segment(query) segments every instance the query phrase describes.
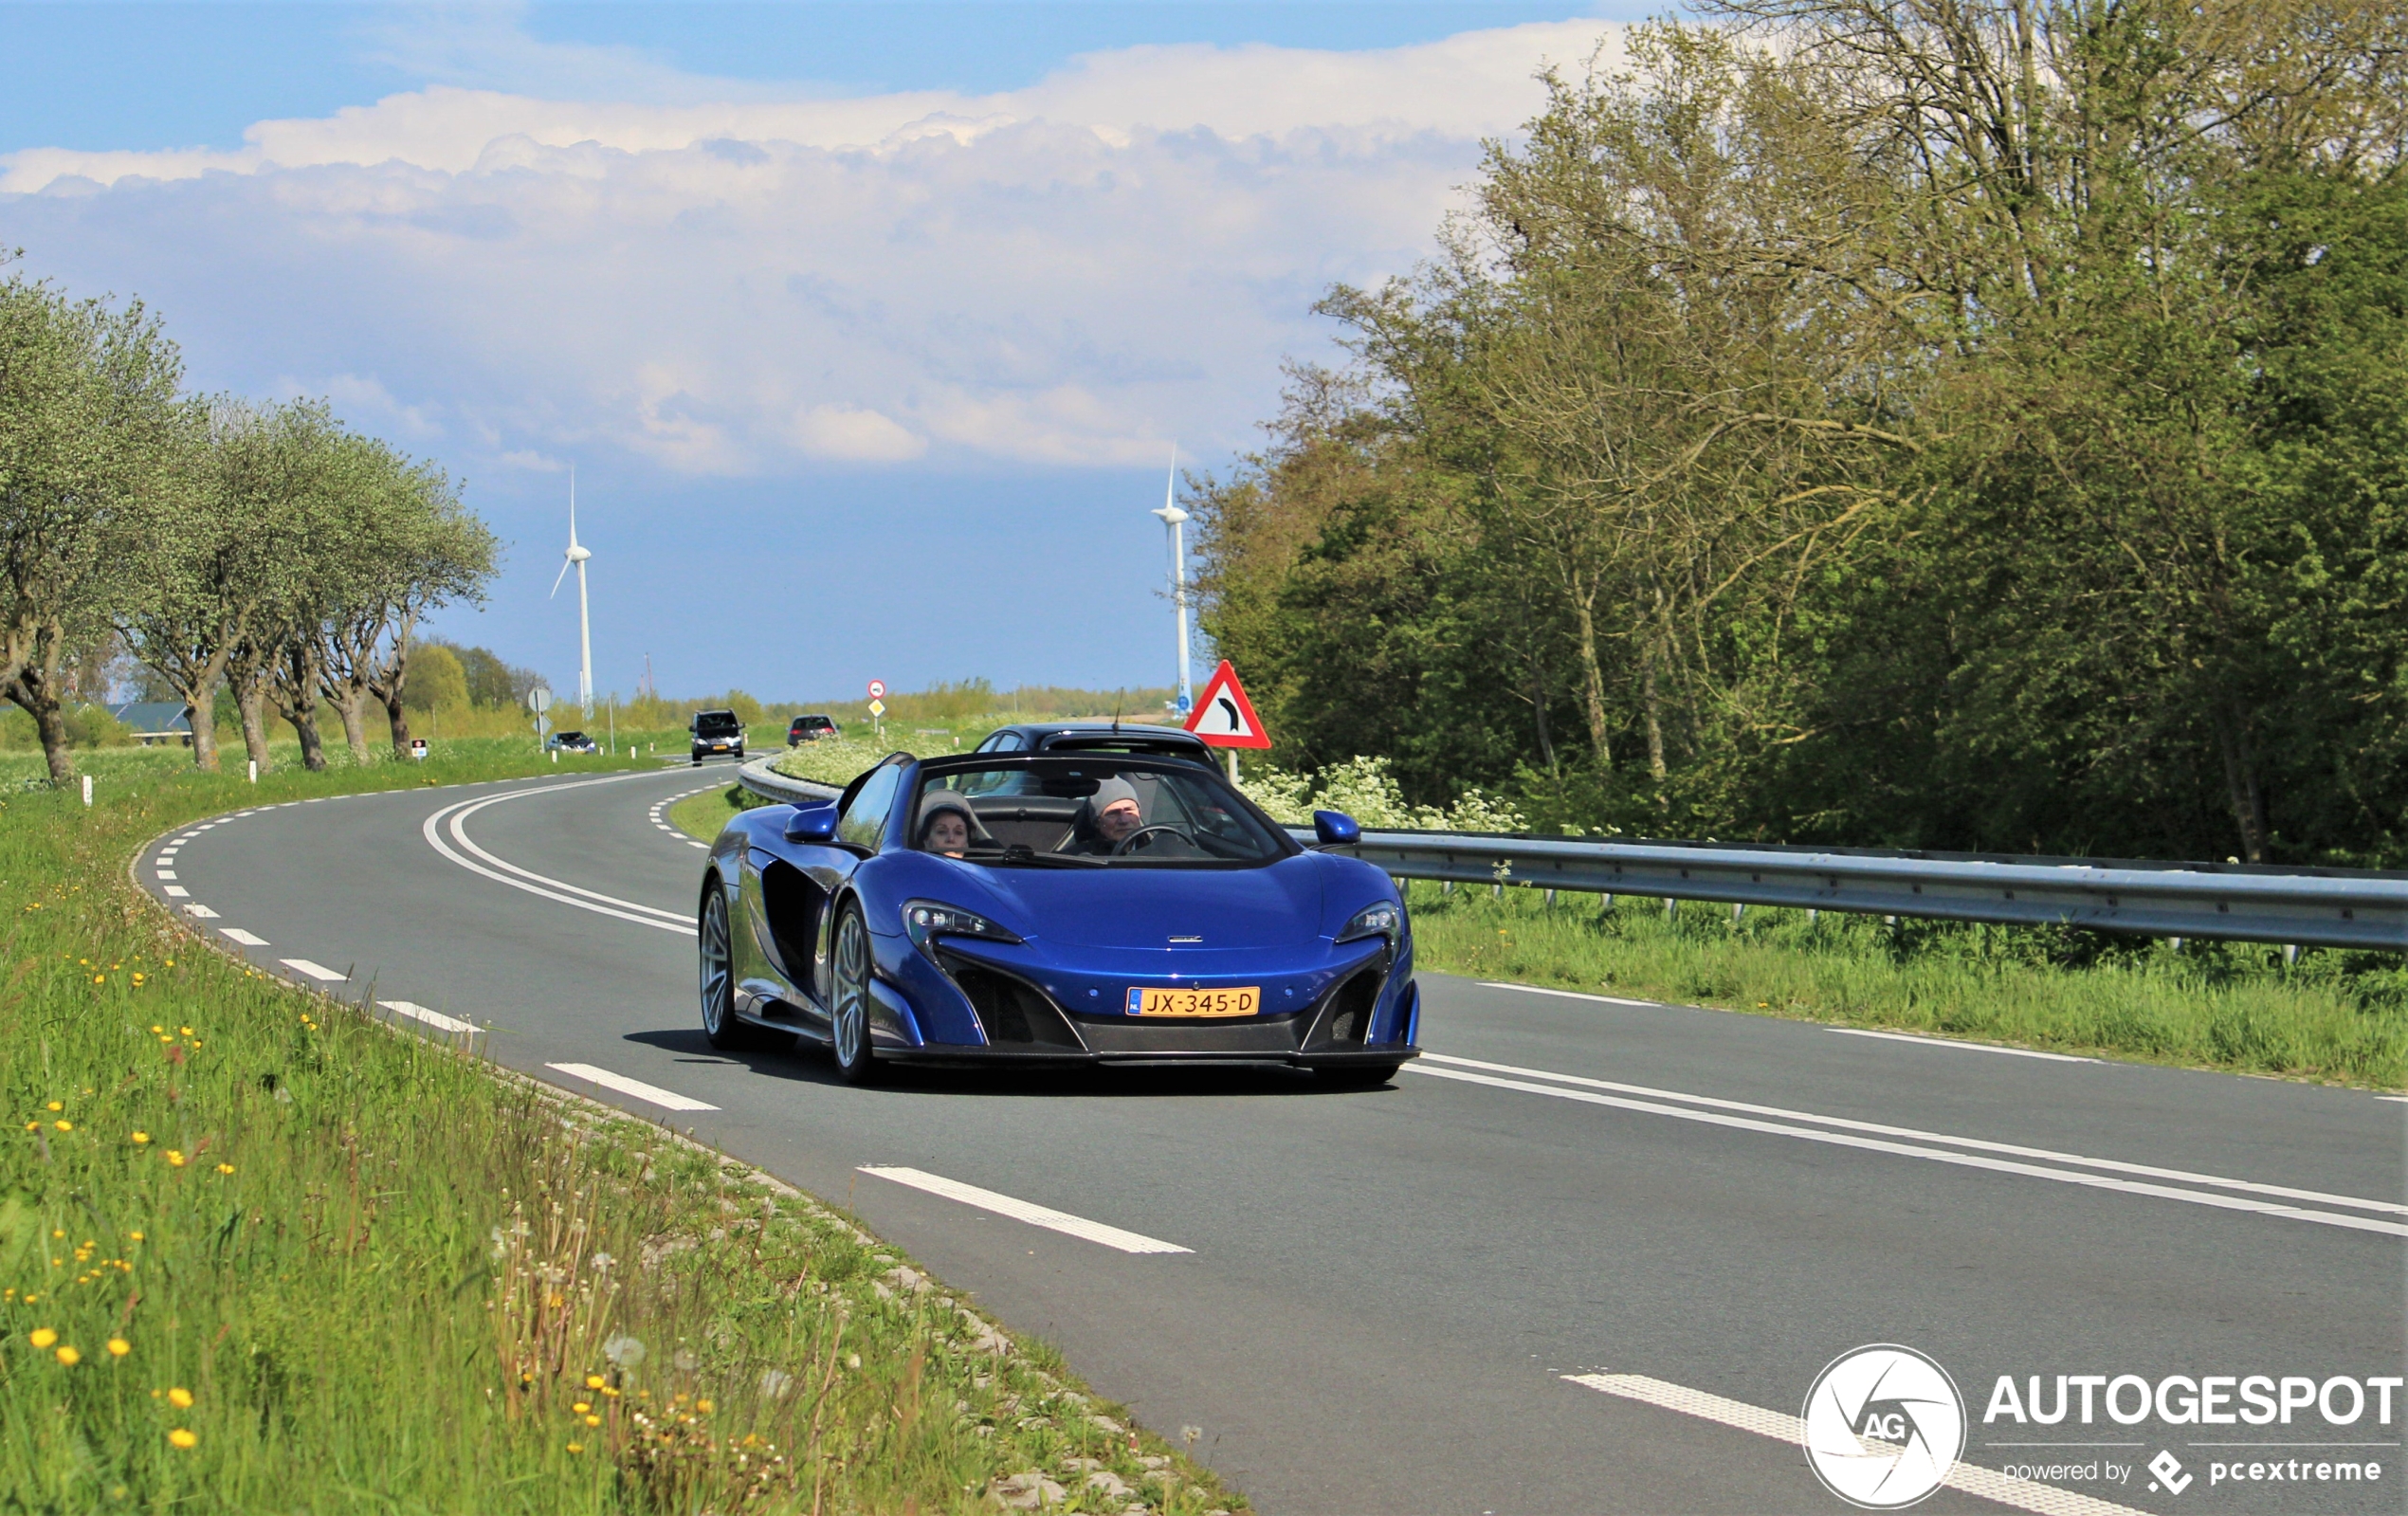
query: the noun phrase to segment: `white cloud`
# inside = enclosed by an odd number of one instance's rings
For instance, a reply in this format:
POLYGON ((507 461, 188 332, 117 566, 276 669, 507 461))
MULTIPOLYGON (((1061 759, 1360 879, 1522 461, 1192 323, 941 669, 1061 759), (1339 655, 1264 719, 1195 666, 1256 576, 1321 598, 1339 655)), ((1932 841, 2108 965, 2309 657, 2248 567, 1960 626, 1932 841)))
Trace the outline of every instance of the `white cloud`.
POLYGON ((0 222, 41 268, 82 287, 136 288, 236 371, 305 375, 420 451, 445 439, 496 461, 618 447, 692 474, 775 474, 806 460, 888 465, 947 454, 1073 466, 1156 462, 1174 434, 1195 449, 1244 446, 1275 390, 1279 358, 1326 342, 1306 309, 1332 280, 1371 281, 1411 266, 1476 166, 1481 137, 1508 132, 1539 107, 1541 64, 1579 64, 1610 27, 1588 22, 1500 28, 1388 51, 1343 53, 1267 47, 1147 46, 1084 57, 1028 90, 974 99, 925 91, 855 99, 705 99, 629 55, 536 60, 637 99, 562 100, 444 84, 313 119, 259 122, 236 152, 92 153, 42 148, 0 158, 0 222))

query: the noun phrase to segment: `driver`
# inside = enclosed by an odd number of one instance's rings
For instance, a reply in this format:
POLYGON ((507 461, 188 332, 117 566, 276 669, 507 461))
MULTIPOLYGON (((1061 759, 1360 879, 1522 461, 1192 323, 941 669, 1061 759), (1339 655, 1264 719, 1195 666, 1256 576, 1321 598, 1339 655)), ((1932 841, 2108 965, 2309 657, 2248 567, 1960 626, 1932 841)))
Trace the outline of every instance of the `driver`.
POLYGON ((1081 822, 1071 842, 1065 851, 1108 856, 1142 825, 1140 807, 1135 788, 1122 778, 1115 776, 1104 779, 1088 798, 1081 822))
POLYGON ((957 858, 963 856, 978 830, 976 816, 966 799, 955 791, 939 790, 931 792, 923 797, 921 810, 919 846, 921 849, 957 858))

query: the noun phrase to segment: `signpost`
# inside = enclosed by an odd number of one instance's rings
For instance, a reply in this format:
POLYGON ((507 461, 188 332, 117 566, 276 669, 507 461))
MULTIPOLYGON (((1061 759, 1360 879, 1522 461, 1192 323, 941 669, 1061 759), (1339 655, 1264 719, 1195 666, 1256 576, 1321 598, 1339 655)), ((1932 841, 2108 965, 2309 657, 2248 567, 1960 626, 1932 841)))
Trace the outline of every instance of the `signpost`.
POLYGON ((873 679, 868 682, 867 688, 869 699, 868 708, 873 720, 873 740, 879 740, 883 733, 883 717, 886 709, 883 698, 887 688, 882 680, 873 679))
POLYGON ((529 692, 526 702, 528 708, 535 714, 539 751, 544 735, 545 715, 553 702, 552 693, 547 686, 538 685, 529 692))
POLYGON ((428 740, 421 738, 412 738, 410 744, 410 756, 413 760, 424 761, 428 756, 429 750, 428 740))
POLYGON ((1209 745, 1228 750, 1229 772, 1233 784, 1237 778, 1236 749, 1268 750, 1272 744, 1229 661, 1223 659, 1206 685, 1183 726, 1209 745))

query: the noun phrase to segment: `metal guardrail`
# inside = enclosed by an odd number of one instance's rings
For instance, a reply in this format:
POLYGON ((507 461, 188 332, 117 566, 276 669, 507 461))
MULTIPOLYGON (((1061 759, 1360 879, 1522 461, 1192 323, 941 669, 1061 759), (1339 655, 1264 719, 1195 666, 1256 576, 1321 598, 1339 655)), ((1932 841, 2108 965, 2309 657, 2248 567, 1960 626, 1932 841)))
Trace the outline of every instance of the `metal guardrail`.
POLYGON ((841 788, 795 778, 775 772, 775 755, 750 761, 739 767, 738 781, 739 786, 769 801, 791 804, 817 803, 835 800, 842 793, 841 788))
MULTIPOLYGON (((1397 878, 1534 887, 1555 890, 2025 925, 2059 924, 2133 935, 2263 941, 2300 945, 2408 951, 2408 874, 2336 869, 2288 870, 2251 866, 1956 855, 1654 842, 1600 842, 1499 834, 1368 831, 1347 850, 1397 878)), ((840 791, 775 774, 763 758, 741 767, 739 782, 764 798, 790 803, 832 799, 840 791)), ((1310 829, 1289 829, 1302 843, 1314 842, 1310 829)))
POLYGON ((1932 855, 1661 843, 1608 843, 1499 835, 1368 831, 1350 851, 1398 878, 1520 886, 1585 892, 2029 925, 2058 924, 2135 935, 2249 941, 2334 947, 2408 950, 2408 875, 2334 869, 2291 872, 2260 867, 1932 855))

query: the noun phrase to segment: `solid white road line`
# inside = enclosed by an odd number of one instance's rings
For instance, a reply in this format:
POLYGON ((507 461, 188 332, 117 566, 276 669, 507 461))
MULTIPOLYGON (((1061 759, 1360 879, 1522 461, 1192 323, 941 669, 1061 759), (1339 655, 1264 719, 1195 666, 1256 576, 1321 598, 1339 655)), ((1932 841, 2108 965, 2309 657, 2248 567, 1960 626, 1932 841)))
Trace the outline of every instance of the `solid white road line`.
POLYGON ((422 826, 422 834, 440 854, 463 868, 521 890, 572 906, 684 935, 695 935, 695 924, 682 914, 603 894, 533 872, 484 850, 466 836, 464 825, 466 817, 486 806, 525 795, 646 776, 639 773, 601 779, 584 779, 530 789, 456 804, 429 814, 422 826), (460 847, 456 849, 442 834, 447 829, 460 847), (464 854, 463 849, 484 862, 480 863, 464 854))
POLYGON ((306 959, 292 958, 280 960, 286 966, 301 974, 322 982, 334 982, 345 980, 349 977, 347 973, 335 971, 306 959))
POLYGON ((863 1164, 858 1171, 1027 1223, 1104 1245, 1133 1254, 1190 1254, 1190 1249, 1064 1213, 910 1167, 863 1164))
POLYGON ((579 1063, 548 1063, 546 1067, 615 1091, 677 1111, 714 1111, 719 1107, 591 1065, 579 1063))
POLYGON ((401 1015, 411 1018, 447 1032, 472 1032, 477 1030, 473 1023, 451 1017, 408 1001, 398 1000, 381 1000, 377 1004, 401 1015))
POLYGON ((1828 1116, 1814 1113, 1432 1053, 1424 1053, 1432 1061, 1506 1075, 1534 1078, 1639 1096, 1893 1137, 2094 1168, 2149 1178, 2407 1215, 2408 1204, 2264 1183, 1979 1139, 1828 1116))
POLYGON ((1866 1029, 1832 1027, 1825 1030, 1844 1034, 1898 1041, 1925 1047, 1998 1053, 2060 1062, 2094 1064, 2102 1061, 2094 1058, 1911 1033, 1866 1029))
POLYGON ((1529 994, 1651 1009, 1669 1008, 1665 1003, 1659 1002, 1494 981, 1480 981, 1483 987, 1517 991, 1529 994))
MULTIPOLYGON (((1645 1376, 1601 1373, 1562 1376, 1568 1382, 1739 1429, 1801 1448, 1804 1444, 1804 1424, 1799 1418, 1645 1376)), ((1943 1481, 1945 1485, 1975 1496, 2044 1516, 2143 1516, 2136 1509, 2052 1486, 2016 1478, 1992 1470, 1958 1462, 1943 1481)))
MULTIPOLYGON (((2349 1229, 2408 1237, 2408 1224, 2274 1203, 2240 1196, 2184 1189, 1942 1149, 1861 1137, 1846 1131, 1825 1131, 1704 1110, 1498 1077, 1457 1069, 1426 1067, 1426 1059, 1405 1067, 1424 1075, 1738 1129, 2118 1192, 2172 1199, 2208 1207, 2254 1213, 2349 1229)), ((2392 1210, 2390 1203, 2335 1196, 2342 1203, 2392 1210)))
POLYGON ((221 934, 230 940, 243 945, 263 947, 269 945, 267 941, 241 928, 220 928, 221 934))

